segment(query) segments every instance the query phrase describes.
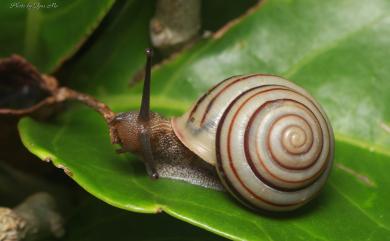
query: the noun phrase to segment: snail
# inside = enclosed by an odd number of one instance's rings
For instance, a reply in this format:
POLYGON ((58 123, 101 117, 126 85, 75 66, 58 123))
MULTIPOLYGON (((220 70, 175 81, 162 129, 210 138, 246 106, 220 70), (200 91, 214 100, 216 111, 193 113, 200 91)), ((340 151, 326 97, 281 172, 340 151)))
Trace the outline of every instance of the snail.
POLYGON ((140 112, 118 113, 110 123, 115 137, 112 142, 121 146, 120 152, 131 152, 141 157, 144 161, 147 173, 152 177, 180 175, 180 168, 176 168, 172 174, 168 172, 181 160, 196 171, 185 171, 181 178, 190 172, 189 182, 206 186, 211 183, 222 186, 239 201, 246 206, 256 210, 283 211, 293 210, 303 205, 316 196, 324 185, 332 167, 334 148, 334 137, 331 125, 323 109, 304 89, 278 76, 263 74, 256 74, 233 76, 218 83, 197 100, 183 116, 167 119, 156 113, 150 112, 149 104, 152 50, 147 48, 147 59, 143 92, 140 112), (162 163, 174 163, 160 173, 158 166, 162 163))

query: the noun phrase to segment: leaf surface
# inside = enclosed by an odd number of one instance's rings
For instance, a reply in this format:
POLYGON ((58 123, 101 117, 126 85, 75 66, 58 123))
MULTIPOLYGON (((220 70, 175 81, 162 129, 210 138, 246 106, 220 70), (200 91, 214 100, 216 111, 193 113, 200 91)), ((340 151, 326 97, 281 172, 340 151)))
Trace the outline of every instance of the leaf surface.
POLYGON ((87 0, 80 0, 68 1, 64 0, 58 1, 45 0, 41 1, 7 1, 0 5, 0 56, 3 57, 13 54, 17 54, 22 55, 44 72, 51 72, 61 64, 64 60, 68 58, 76 52, 85 40, 93 31, 101 21, 114 2, 114 0, 105 0, 97 1, 92 4, 87 0))

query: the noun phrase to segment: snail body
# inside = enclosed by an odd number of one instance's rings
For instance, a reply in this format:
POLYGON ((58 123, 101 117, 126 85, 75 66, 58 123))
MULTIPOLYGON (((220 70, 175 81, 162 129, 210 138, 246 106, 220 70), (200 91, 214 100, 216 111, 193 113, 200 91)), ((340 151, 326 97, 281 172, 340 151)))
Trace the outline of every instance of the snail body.
MULTIPOLYGON (((114 142, 122 145, 122 150, 140 154, 144 159, 149 174, 158 175, 156 168, 157 162, 168 162, 185 160, 201 172, 200 182, 218 177, 224 188, 242 203, 250 208, 274 211, 284 211, 296 209, 311 200, 321 189, 326 181, 332 166, 334 149, 334 138, 332 129, 325 113, 316 101, 302 88, 280 77, 261 74, 233 76, 217 84, 196 101, 194 105, 184 115, 168 120, 153 112, 145 120, 139 117, 142 115, 134 112, 119 114, 113 121, 118 138, 114 142), (201 168, 187 160, 196 160, 203 163, 201 168)), ((179 168, 173 172, 181 172, 179 168)))

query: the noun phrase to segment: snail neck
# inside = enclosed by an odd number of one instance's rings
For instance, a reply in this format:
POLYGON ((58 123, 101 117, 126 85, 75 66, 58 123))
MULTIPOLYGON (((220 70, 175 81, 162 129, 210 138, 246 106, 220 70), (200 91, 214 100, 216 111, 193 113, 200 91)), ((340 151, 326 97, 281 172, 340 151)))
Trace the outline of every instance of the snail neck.
POLYGON ((138 112, 118 113, 110 124, 114 132, 115 138, 113 138, 115 144, 121 145, 123 151, 130 152, 136 154, 141 154, 140 134, 147 129, 149 134, 153 152, 157 156, 167 158, 173 155, 171 153, 183 155, 187 155, 192 154, 180 141, 175 135, 172 129, 171 122, 167 119, 156 113, 151 112, 147 122, 140 120, 138 112))

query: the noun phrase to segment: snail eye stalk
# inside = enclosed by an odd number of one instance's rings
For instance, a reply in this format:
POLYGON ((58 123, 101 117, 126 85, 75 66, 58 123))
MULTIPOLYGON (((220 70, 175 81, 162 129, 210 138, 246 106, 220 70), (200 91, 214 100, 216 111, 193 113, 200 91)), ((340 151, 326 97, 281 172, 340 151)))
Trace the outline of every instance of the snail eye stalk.
POLYGON ((146 58, 145 77, 144 81, 143 92, 140 110, 139 114, 139 118, 140 120, 145 122, 149 121, 150 115, 150 89, 151 71, 152 61, 153 51, 151 48, 147 48, 149 49, 146 49, 146 58))

